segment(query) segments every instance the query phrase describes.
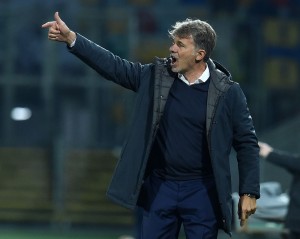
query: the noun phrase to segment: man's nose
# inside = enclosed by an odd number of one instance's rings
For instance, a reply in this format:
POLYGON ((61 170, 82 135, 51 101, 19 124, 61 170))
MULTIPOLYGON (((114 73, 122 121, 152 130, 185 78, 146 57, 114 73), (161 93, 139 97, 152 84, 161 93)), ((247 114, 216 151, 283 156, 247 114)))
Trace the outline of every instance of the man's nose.
POLYGON ((172 44, 169 49, 170 52, 175 52, 174 48, 175 44, 172 44))

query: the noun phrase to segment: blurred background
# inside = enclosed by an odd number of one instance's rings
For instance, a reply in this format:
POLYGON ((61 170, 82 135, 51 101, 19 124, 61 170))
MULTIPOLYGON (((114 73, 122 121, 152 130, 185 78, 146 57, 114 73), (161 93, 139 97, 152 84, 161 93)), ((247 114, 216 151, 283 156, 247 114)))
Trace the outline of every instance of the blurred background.
MULTIPOLYGON (((0 239, 15 238, 97 238, 117 238, 123 234, 134 235, 135 214, 108 201, 105 194, 129 124, 135 95, 103 79, 67 51, 65 44, 47 41, 47 30, 41 28, 42 24, 53 19, 54 12, 59 11, 61 17, 70 28, 124 58, 145 63, 152 62, 155 56, 164 57, 169 54, 168 49, 171 43, 167 32, 176 21, 188 18, 197 18, 208 21, 216 30, 218 37, 217 46, 212 58, 226 66, 233 76, 233 80, 239 82, 245 92, 259 139, 265 141, 278 148, 300 153, 300 86, 299 82, 300 72, 300 24, 300 0, 83 0, 0 0, 0 170, 0 239)), ((278 181, 286 191, 290 182, 289 174, 277 167, 262 161, 261 172, 262 181, 278 181)), ((233 189, 237 190, 237 177, 233 161, 233 189)), ((260 233, 261 238, 277 238, 276 234, 260 233)), ((259 238, 243 233, 238 238, 259 238)))

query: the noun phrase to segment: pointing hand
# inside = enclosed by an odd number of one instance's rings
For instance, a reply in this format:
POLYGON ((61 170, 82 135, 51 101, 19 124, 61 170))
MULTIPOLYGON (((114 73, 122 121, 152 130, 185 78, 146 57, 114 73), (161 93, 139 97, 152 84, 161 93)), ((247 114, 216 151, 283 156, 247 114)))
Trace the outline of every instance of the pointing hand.
POLYGON ((54 17, 54 21, 51 21, 46 23, 42 25, 42 28, 48 28, 48 39, 55 41, 65 42, 66 43, 70 45, 76 38, 76 34, 68 28, 68 27, 62 20, 59 16, 58 12, 55 12, 54 17))

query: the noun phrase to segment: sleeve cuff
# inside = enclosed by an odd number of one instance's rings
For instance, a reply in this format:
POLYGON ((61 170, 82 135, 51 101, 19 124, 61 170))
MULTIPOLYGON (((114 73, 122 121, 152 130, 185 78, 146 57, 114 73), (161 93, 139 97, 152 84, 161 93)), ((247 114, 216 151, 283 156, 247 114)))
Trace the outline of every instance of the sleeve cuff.
POLYGON ((74 46, 76 42, 77 37, 76 39, 75 37, 75 39, 69 46, 69 48, 75 47, 74 46))

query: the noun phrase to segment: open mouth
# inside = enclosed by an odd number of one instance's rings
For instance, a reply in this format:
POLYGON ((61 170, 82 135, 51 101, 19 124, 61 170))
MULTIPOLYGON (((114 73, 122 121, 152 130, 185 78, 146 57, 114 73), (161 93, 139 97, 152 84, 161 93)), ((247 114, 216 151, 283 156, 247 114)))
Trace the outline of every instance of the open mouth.
POLYGON ((170 58, 171 56, 171 65, 173 65, 177 62, 177 58, 171 55, 170 58))

